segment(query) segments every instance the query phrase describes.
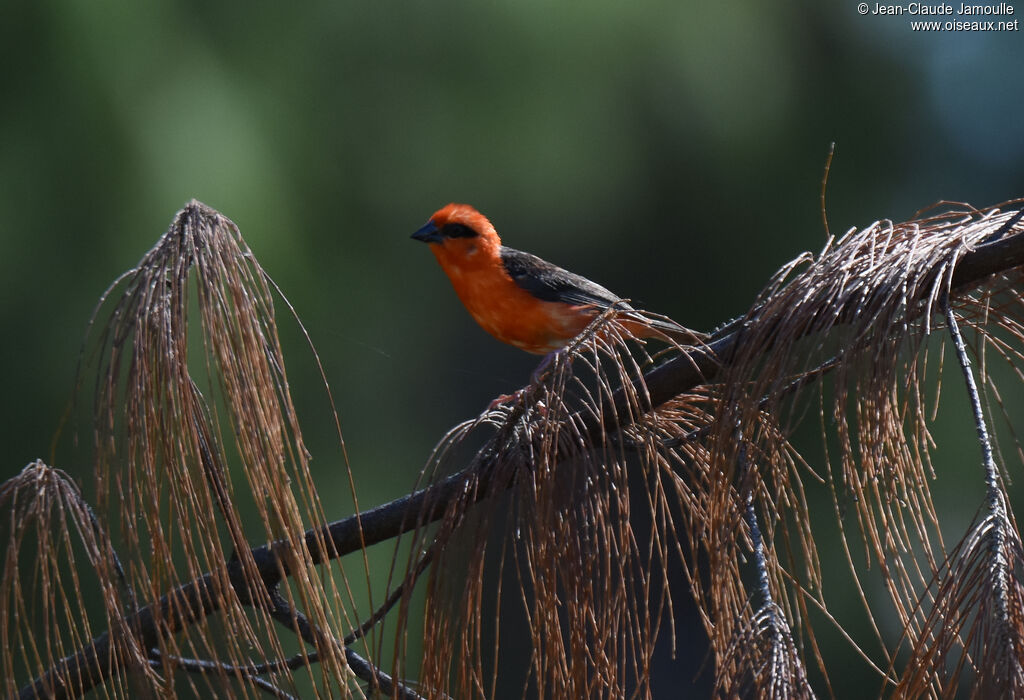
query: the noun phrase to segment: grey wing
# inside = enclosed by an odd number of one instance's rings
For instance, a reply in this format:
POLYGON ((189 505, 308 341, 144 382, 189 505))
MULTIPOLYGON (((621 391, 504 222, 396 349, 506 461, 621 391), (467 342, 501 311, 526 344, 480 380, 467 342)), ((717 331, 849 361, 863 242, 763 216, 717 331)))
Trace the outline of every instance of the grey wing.
POLYGON ((572 273, 531 254, 502 246, 500 253, 502 262, 507 272, 517 285, 535 297, 544 301, 567 303, 577 305, 594 305, 603 309, 619 301, 619 297, 605 288, 579 275, 572 273))

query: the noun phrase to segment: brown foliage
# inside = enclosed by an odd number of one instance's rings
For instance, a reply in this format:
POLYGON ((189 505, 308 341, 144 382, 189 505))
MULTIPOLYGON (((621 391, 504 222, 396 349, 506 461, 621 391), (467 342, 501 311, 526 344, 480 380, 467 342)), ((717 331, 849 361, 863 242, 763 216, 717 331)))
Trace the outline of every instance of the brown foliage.
POLYGON ((4 692, 72 697, 99 685, 107 695, 351 696, 374 690, 400 697, 490 697, 511 686, 529 697, 650 697, 651 661, 658 638, 675 635, 672 567, 677 564, 701 610, 719 695, 726 697, 811 697, 810 663, 821 675, 817 694, 833 692, 815 631, 822 618, 834 625, 824 591, 820 547, 843 549, 877 642, 870 653, 850 638, 850 651, 875 670, 883 696, 954 695, 971 681, 978 697, 1023 689, 1024 602, 1021 541, 1004 481, 993 405, 1005 414, 997 381, 1024 379, 1024 299, 1020 293, 1024 246, 1019 213, 956 207, 903 224, 878 221, 782 268, 743 318, 726 325, 703 346, 654 349, 623 334, 613 309, 549 363, 522 393, 449 432, 423 469, 426 486, 404 499, 328 524, 312 481, 277 336, 273 287, 228 219, 192 201, 139 266, 121 278, 101 335, 96 390, 95 518, 63 474, 37 462, 0 488, 0 507, 9 514, 9 544, 0 593, 4 692), (955 350, 983 450, 979 520, 947 554, 933 498, 930 424, 939 392, 929 381, 948 344, 955 350), (358 609, 340 558, 411 530, 413 540, 399 581, 376 610, 358 609), (830 492, 841 542, 822 541, 808 507, 807 483, 830 492), (428 573, 423 659, 407 658, 412 593, 428 573), (384 646, 378 626, 396 618, 392 675, 401 678, 420 666, 417 683, 394 681, 378 667, 384 646), (523 660, 507 655, 509 610, 520 610, 531 650, 523 660), (809 419, 822 428, 822 457, 800 454, 792 437, 809 419), (103 620, 89 620, 82 594, 85 574, 103 592, 103 620), (867 594, 865 561, 888 600, 867 594), (969 327, 977 367, 972 367, 957 322, 969 327), (877 620, 895 617, 902 633, 894 639, 877 620), (987 356, 1009 367, 1009 374, 992 372, 987 356), (482 443, 466 466, 463 446, 482 443))

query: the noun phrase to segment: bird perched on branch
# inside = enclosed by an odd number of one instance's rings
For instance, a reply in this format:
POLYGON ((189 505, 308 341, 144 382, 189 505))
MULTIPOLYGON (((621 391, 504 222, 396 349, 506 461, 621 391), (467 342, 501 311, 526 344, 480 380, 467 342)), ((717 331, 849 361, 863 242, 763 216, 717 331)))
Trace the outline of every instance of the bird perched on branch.
POLYGON ((465 307, 482 328, 499 340, 535 354, 549 354, 565 346, 589 325, 594 318, 614 305, 623 312, 616 322, 634 337, 655 338, 686 344, 696 344, 707 337, 670 321, 646 318, 609 290, 581 276, 560 268, 533 255, 503 246, 492 223, 471 205, 452 203, 438 210, 412 237, 428 244, 465 307))

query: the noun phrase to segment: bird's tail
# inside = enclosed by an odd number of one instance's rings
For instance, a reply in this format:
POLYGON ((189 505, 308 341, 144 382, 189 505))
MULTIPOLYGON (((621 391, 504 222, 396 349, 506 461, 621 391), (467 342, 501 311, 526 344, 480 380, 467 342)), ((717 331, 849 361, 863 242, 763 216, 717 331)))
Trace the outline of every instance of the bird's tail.
POLYGON ((652 338, 679 345, 702 345, 710 338, 707 334, 687 328, 666 317, 661 317, 645 314, 630 310, 616 320, 624 329, 636 338, 652 338))

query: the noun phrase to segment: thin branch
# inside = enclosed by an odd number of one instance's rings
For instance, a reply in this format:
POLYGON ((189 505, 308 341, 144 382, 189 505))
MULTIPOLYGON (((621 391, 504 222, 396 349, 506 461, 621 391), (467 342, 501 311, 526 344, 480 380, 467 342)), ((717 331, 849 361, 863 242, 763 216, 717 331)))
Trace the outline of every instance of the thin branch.
POLYGON ((403 596, 410 584, 415 583, 433 560, 433 547, 421 556, 413 572, 402 581, 376 611, 355 630, 346 635, 343 641, 346 646, 365 636, 368 631, 374 627, 403 596))
POLYGON ((1024 589, 1020 586, 1018 574, 1024 554, 1003 490, 979 390, 957 319, 947 294, 942 294, 940 302, 964 379, 981 449, 986 486, 987 513, 969 531, 947 558, 916 603, 922 610, 930 598, 929 610, 920 630, 915 630, 916 637, 895 697, 952 696, 965 686, 966 674, 972 674, 971 697, 1021 697, 1024 681, 1020 650, 1024 636, 1024 589), (938 588, 931 594, 933 583, 938 588))
POLYGON ((156 658, 149 660, 150 665, 159 669, 180 669, 191 673, 236 676, 244 676, 246 680, 262 690, 281 700, 299 700, 296 696, 291 695, 268 681, 257 676, 256 666, 240 666, 214 661, 187 658, 169 655, 164 657, 157 648, 153 648, 149 653, 156 658))
MULTIPOLYGON (((964 684, 964 672, 973 672, 971 697, 1020 697, 1024 682, 1024 669, 1021 662, 1024 598, 1018 575, 1024 553, 1003 490, 979 390, 959 325, 947 294, 942 294, 941 305, 964 379, 980 445, 985 476, 987 514, 973 527, 948 558, 941 576, 936 572, 935 579, 939 585, 924 626, 919 634, 897 692, 897 697, 920 697, 926 694, 952 697, 964 684), (952 649, 960 647, 958 658, 950 658, 952 649)), ((922 595, 917 605, 922 606, 926 600, 922 595)), ((1014 221, 1024 216, 1020 211, 1014 221)))
MULTIPOLYGON (((281 625, 298 632, 302 639, 318 650, 324 644, 339 644, 338 640, 332 638, 309 621, 304 614, 289 603, 277 589, 272 589, 270 597, 272 606, 268 613, 281 625)), ((378 690, 388 696, 396 695, 404 700, 424 700, 424 698, 376 667, 349 647, 345 645, 345 656, 349 667, 357 677, 369 684, 370 688, 378 690)))
POLYGON ((994 460, 994 453, 983 411, 981 399, 970 363, 965 344, 953 311, 950 305, 948 295, 944 295, 942 305, 947 321, 949 329, 963 374, 974 417, 978 437, 981 447, 989 500, 991 505, 998 495, 998 470, 994 460))
POLYGON ((767 609, 774 606, 774 600, 771 592, 769 574, 763 538, 754 504, 754 496, 753 479, 750 473, 750 467, 747 457, 747 450, 746 443, 742 443, 739 450, 740 481, 744 492, 745 509, 744 516, 750 532, 755 563, 758 575, 758 586, 761 599, 759 607, 767 609))
POLYGON ((995 590, 998 619, 1002 622, 1009 620, 1010 563, 1001 556, 1007 535, 1005 530, 1008 519, 1005 502, 999 483, 998 469, 994 459, 994 453, 982 406, 980 395, 970 363, 965 344, 947 295, 943 299, 943 307, 964 377, 975 420, 978 439, 981 446, 987 490, 988 507, 991 515, 995 517, 995 527, 993 527, 991 549, 995 559, 994 564, 997 584, 995 590))
POLYGON ((309 654, 297 654, 289 658, 263 662, 259 663, 233 664, 215 661, 200 660, 162 654, 159 649, 155 648, 149 651, 151 656, 171 662, 185 664, 196 664, 208 667, 217 667, 228 673, 241 673, 256 676, 288 670, 295 670, 309 665, 309 661, 315 661, 317 656, 316 651, 309 654))
POLYGON ((372 689, 378 690, 387 697, 393 697, 397 691, 397 697, 403 700, 426 700, 423 696, 418 694, 404 684, 395 681, 391 676, 377 668, 350 648, 346 648, 346 659, 350 668, 358 677, 367 682, 372 689))

